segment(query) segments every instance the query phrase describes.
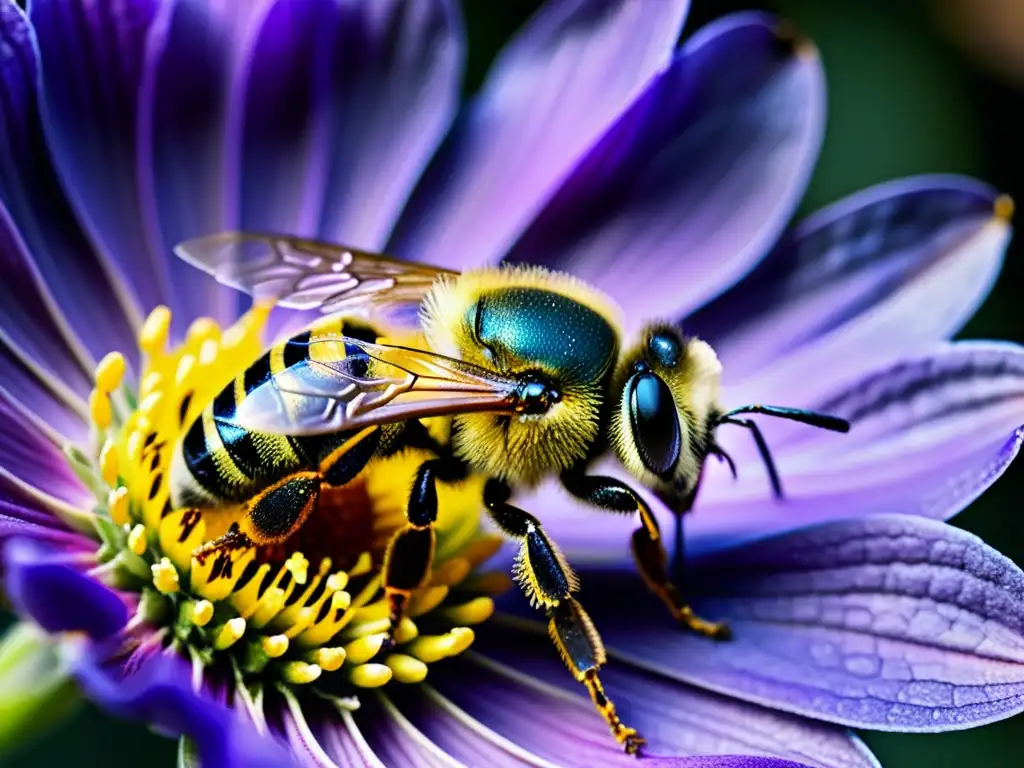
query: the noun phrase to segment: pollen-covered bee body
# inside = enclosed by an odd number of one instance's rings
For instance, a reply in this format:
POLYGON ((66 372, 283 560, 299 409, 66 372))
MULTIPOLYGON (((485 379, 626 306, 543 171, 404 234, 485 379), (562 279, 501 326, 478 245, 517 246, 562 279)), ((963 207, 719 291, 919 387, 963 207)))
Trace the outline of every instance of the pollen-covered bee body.
POLYGON ((603 295, 569 276, 532 267, 504 267, 471 271, 438 281, 424 301, 423 326, 431 349, 513 377, 533 380, 556 397, 542 413, 473 413, 455 417, 454 441, 456 452, 476 470, 516 485, 531 484, 568 468, 586 458, 602 439, 608 403, 608 389, 619 351, 619 324, 616 309, 603 295))
MULTIPOLYGON (((341 478, 362 468, 380 442, 379 430, 357 429, 309 435, 291 435, 249 428, 239 423, 237 415, 248 397, 273 379, 313 364, 348 358, 362 351, 337 337, 375 341, 378 334, 369 326, 347 322, 340 316, 320 319, 307 330, 273 346, 227 385, 184 432, 171 467, 171 504, 176 507, 212 507, 247 501, 278 481, 297 472, 313 472, 343 452, 351 453, 346 463, 331 462, 333 478, 341 478), (358 451, 347 445, 356 441, 365 443, 358 451)), ((401 426, 395 424, 386 429, 390 436, 401 426)))
POLYGON ((413 592, 429 579, 438 502, 436 483, 459 481, 472 472, 486 477, 482 502, 496 526, 521 543, 514 573, 532 602, 547 613, 550 633, 568 668, 585 687, 615 738, 629 753, 637 753, 645 740, 620 720, 597 675, 607 658, 598 632, 575 596, 580 584, 538 518, 510 503, 515 490, 555 476, 570 494, 595 508, 640 518, 630 544, 639 573, 681 625, 712 638, 727 637, 727 626, 696 617, 670 576, 660 524, 641 494, 619 479, 589 473, 595 458, 608 451, 676 515, 676 557, 682 559, 682 514, 690 509, 708 456, 733 462, 714 440, 720 425, 739 425, 752 432, 777 496, 782 490, 769 450, 755 422, 738 416, 757 412, 842 432, 850 427, 845 420, 797 409, 752 405, 726 411, 720 401, 721 366, 711 346, 666 323, 648 325, 623 353, 617 308, 602 293, 570 276, 535 267, 502 266, 457 273, 299 238, 227 232, 181 245, 178 250, 184 259, 262 301, 300 309, 320 308, 332 314, 266 354, 223 391, 188 430, 172 467, 173 502, 215 506, 224 500, 242 501, 248 512, 240 525, 204 547, 203 551, 283 540, 302 525, 322 486, 345 485, 372 458, 410 446, 427 451, 410 489, 405 526, 393 536, 381 567, 393 639, 413 592), (447 435, 432 436, 421 420, 435 417, 450 419, 447 435), (371 318, 387 339, 353 326, 353 317, 371 318), (419 341, 393 344, 403 334, 419 341))

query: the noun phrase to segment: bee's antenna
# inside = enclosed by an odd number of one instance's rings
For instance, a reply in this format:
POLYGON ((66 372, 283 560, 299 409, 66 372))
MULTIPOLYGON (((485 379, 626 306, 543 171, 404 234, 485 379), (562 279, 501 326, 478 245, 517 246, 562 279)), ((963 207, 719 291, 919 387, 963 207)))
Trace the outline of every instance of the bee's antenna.
POLYGON ((807 410, 776 406, 753 404, 739 407, 724 414, 719 418, 718 423, 726 423, 731 417, 742 414, 759 414, 791 420, 832 431, 847 433, 851 426, 848 420, 826 414, 807 410))
POLYGON ((730 414, 737 413, 751 412, 739 409, 721 417, 717 421, 717 425, 729 424, 743 427, 751 432, 768 473, 774 496, 779 499, 783 498, 783 492, 779 475, 767 443, 757 424, 752 420, 735 418, 730 414))

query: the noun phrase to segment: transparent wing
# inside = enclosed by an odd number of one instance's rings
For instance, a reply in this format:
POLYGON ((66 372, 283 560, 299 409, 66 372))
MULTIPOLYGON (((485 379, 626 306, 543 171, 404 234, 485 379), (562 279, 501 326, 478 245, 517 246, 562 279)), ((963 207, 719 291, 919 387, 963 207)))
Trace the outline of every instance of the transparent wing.
POLYGON ((329 433, 417 418, 472 411, 515 411, 518 381, 469 364, 421 350, 371 343, 340 335, 314 339, 306 343, 306 359, 291 365, 251 391, 237 407, 232 421, 249 430, 288 435, 309 435, 329 433))
POLYGON ((351 316, 374 318, 406 326, 415 325, 420 301, 438 277, 452 272, 431 266, 398 260, 337 245, 295 237, 239 232, 224 232, 187 241, 175 246, 175 253, 185 261, 215 277, 221 283, 250 294, 257 300, 302 310, 319 309, 325 313, 341 312, 351 316))

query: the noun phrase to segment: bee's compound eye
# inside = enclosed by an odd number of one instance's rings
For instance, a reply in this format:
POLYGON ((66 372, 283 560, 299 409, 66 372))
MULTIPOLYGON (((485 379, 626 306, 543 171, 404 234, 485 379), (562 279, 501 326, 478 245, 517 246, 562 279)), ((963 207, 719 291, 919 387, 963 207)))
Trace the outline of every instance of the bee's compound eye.
POLYGON ((663 332, 655 332, 648 338, 648 351, 653 359, 665 367, 672 367, 679 363, 682 351, 678 340, 670 334, 663 332))
POLYGON ((660 476, 670 474, 679 460, 681 449, 681 433, 672 394, 663 380, 653 373, 638 373, 632 377, 627 388, 627 394, 633 435, 642 462, 650 472, 660 476))

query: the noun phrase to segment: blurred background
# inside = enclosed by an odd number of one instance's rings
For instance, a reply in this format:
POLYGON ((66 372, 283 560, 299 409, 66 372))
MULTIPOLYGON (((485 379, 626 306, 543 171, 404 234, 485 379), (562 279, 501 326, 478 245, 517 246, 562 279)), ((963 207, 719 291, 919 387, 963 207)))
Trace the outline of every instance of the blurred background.
MULTIPOLYGON (((714 18, 736 10, 763 8, 786 16, 819 45, 828 78, 830 110, 824 149, 801 213, 807 213, 856 190, 883 180, 925 172, 962 172, 989 181, 1024 205, 1024 154, 1018 141, 1024 131, 1024 0, 756 0, 694 0, 685 35, 714 18)), ((73 764, 80 768, 176 764, 176 743, 84 709, 25 753, 4 763, 11 768, 73 764)), ((864 738, 886 768, 960 768, 969 763, 990 768, 1014 768, 1024 763, 1024 716, 971 731, 936 735, 864 734, 864 738)), ((1019 564, 1024 565, 1024 461, 1019 461, 980 501, 956 519, 956 523, 992 542, 1019 564)), ((477 89, 495 52, 542 0, 463 1, 470 44, 467 94, 477 89)), ((1024 343, 1024 237, 1019 234, 1009 251, 1003 274, 992 296, 963 333, 964 337, 1008 339, 1024 343)), ((0 627, 10 619, 0 614, 0 627)))

